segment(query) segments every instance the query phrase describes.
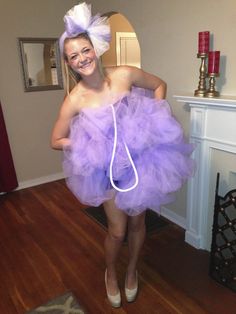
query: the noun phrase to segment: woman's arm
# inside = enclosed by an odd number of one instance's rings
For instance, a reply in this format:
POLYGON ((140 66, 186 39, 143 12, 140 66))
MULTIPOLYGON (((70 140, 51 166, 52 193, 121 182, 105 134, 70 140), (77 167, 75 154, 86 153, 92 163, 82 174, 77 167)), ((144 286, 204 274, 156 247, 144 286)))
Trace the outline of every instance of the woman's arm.
POLYGON ((72 117, 77 113, 73 107, 73 106, 69 98, 69 96, 67 96, 63 103, 61 108, 59 114, 58 118, 55 124, 52 132, 51 141, 51 147, 54 149, 58 150, 62 150, 65 146, 69 146, 70 145, 70 141, 68 137, 70 124, 72 117))

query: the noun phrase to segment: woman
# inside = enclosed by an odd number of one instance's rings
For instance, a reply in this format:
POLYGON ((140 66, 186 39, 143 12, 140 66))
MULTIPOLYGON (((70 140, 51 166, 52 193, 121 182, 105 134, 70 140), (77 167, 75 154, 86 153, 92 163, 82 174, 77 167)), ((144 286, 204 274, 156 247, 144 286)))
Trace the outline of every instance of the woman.
POLYGON ((137 260, 145 237, 145 211, 148 207, 158 212, 161 205, 171 200, 170 193, 180 188, 183 182, 192 173, 192 162, 188 156, 192 152, 192 147, 184 142, 182 129, 171 115, 168 104, 164 100, 166 92, 166 83, 158 77, 145 72, 137 68, 128 66, 113 67, 102 69, 99 63, 99 58, 109 47, 109 28, 105 19, 98 16, 92 17, 90 5, 83 3, 76 6, 68 12, 64 18, 66 30, 60 38, 60 45, 66 64, 77 79, 76 85, 64 100, 52 134, 51 146, 55 149, 63 149, 65 158, 63 164, 67 179, 67 184, 82 203, 97 206, 103 203, 108 223, 108 232, 105 242, 105 258, 106 262, 105 281, 107 295, 112 307, 119 307, 121 303, 121 296, 117 280, 115 265, 121 248, 128 224, 128 236, 129 260, 125 280, 125 294, 128 302, 134 301, 137 295, 138 287, 137 260), (141 95, 137 88, 142 88, 153 91, 154 99, 141 95), (168 161, 161 167, 157 166, 163 158, 168 161), (162 183, 169 179, 166 185, 162 183), (174 177, 173 184, 169 182, 174 177))

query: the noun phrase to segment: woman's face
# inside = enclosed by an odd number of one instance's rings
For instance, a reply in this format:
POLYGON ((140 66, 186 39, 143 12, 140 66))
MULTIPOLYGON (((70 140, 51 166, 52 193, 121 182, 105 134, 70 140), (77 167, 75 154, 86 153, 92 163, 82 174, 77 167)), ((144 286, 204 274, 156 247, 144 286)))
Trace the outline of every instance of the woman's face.
POLYGON ((76 72, 80 74, 82 76, 87 76, 93 74, 97 67, 98 62, 94 49, 89 40, 88 40, 84 38, 74 38, 69 40, 65 43, 64 50, 67 60, 68 65, 76 72))

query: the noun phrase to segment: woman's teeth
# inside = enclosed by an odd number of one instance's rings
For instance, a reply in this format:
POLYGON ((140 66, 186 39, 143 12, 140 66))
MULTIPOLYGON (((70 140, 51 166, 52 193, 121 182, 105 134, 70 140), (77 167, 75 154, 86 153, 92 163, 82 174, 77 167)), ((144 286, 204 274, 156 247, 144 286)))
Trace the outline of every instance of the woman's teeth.
POLYGON ((80 68, 84 68, 88 67, 91 63, 92 62, 88 62, 80 66, 80 68))

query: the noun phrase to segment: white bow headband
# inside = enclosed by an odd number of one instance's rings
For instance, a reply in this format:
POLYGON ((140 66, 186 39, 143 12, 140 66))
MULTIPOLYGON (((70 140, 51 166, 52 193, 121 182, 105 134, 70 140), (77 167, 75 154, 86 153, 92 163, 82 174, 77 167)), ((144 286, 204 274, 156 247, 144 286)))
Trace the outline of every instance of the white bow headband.
POLYGON ((67 12, 64 18, 65 28, 65 32, 61 36, 59 40, 60 49, 62 56, 64 49, 64 40, 67 38, 72 38, 82 33, 87 33, 93 45, 97 57, 100 57, 103 53, 109 49, 109 44, 111 37, 110 31, 110 27, 108 23, 107 17, 102 17, 98 14, 94 16, 91 15, 91 5, 84 2, 75 6, 67 12))

